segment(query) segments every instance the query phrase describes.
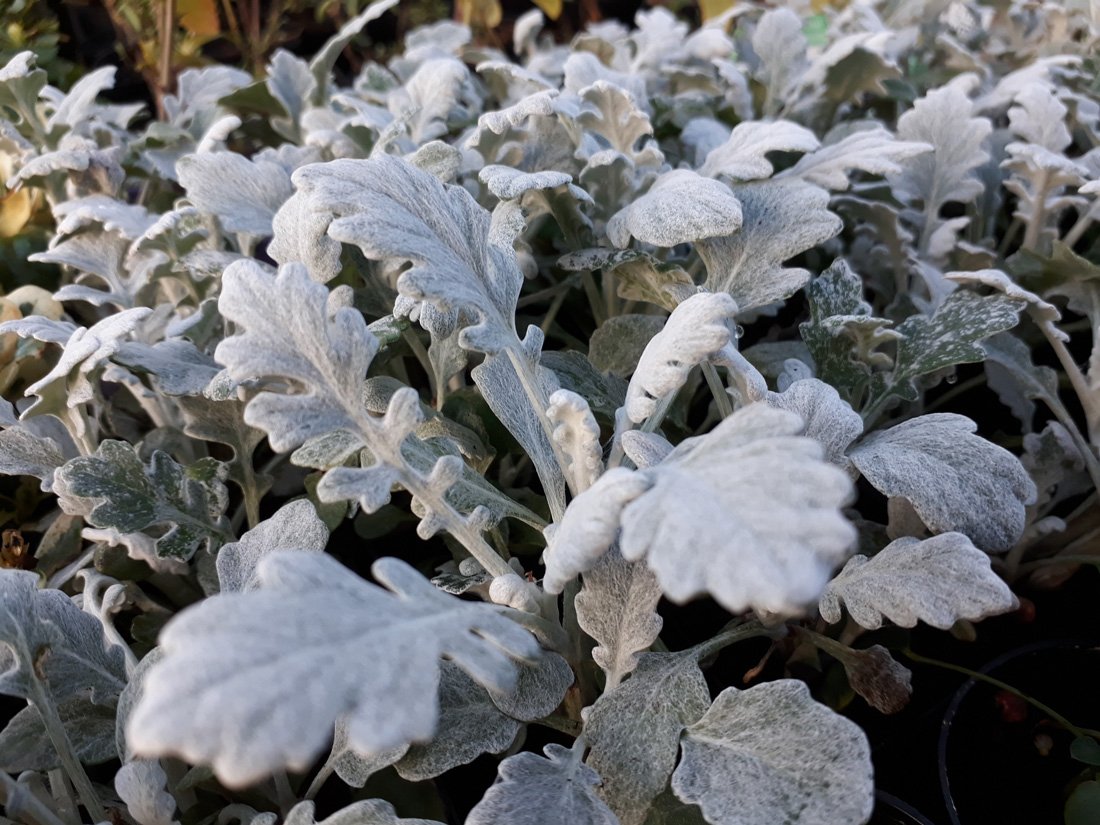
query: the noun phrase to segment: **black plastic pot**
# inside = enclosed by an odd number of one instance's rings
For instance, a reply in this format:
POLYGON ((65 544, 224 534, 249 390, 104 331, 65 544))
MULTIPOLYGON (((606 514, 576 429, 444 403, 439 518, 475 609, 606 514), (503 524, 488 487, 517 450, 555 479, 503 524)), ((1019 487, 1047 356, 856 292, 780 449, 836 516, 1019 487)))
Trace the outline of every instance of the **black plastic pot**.
MULTIPOLYGON (((946 712, 939 738, 939 768, 941 789, 951 825, 1032 825, 1036 823, 1060 823, 1067 788, 1085 767, 1070 756, 1069 748, 1074 736, 1045 713, 986 682, 970 679, 957 690, 946 712)), ((1100 706, 1096 695, 1100 682, 1100 644, 1094 641, 1048 641, 1021 647, 992 660, 978 671, 1018 690, 1041 702, 1079 727, 1100 728, 1100 706)))

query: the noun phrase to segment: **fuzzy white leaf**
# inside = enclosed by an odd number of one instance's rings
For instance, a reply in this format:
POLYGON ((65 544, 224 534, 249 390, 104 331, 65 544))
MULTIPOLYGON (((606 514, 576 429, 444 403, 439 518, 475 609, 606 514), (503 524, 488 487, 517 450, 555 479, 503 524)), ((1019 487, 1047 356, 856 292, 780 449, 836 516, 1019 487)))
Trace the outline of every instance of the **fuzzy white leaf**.
POLYGON ((636 199, 613 216, 607 224, 607 236, 616 247, 627 247, 631 238, 660 247, 671 247, 705 238, 727 235, 736 231, 742 226, 742 207, 727 185, 701 176, 690 170, 681 169, 667 172, 657 179, 646 194, 636 199))
POLYGON ((810 273, 805 269, 784 267, 783 262, 837 235, 843 226, 841 219, 827 209, 829 195, 825 190, 797 179, 785 179, 738 186, 733 189, 742 206, 744 221, 740 231, 729 236, 708 238, 699 242, 697 248, 707 268, 706 288, 711 291, 730 293, 741 312, 778 301, 790 296, 809 281, 810 273))
MULTIPOLYGON (((934 147, 932 152, 911 157, 902 161, 903 172, 888 176, 897 196, 904 200, 919 201, 934 225, 938 225, 940 208, 946 203, 953 201, 965 203, 974 199, 983 189, 974 171, 990 158, 983 146, 992 129, 990 121, 983 117, 972 117, 973 104, 958 86, 949 85, 931 90, 898 119, 897 134, 901 140, 926 143, 934 147)), ((927 226, 923 232, 930 237, 933 228, 927 226)))
POLYGON ((705 715, 685 731, 682 738, 683 757, 672 778, 672 789, 680 800, 698 804, 710 825, 750 825, 796 821, 802 825, 863 824, 870 818, 875 798, 868 740, 856 724, 813 700, 804 682, 786 679, 763 684, 745 691, 729 688, 721 692, 705 715))
POLYGON ((825 448, 825 459, 845 469, 851 465, 844 453, 850 444, 863 433, 863 423, 861 418, 833 387, 815 378, 808 378, 791 383, 782 393, 768 392, 767 402, 774 407, 791 411, 799 415, 805 423, 803 434, 816 440, 825 448))
POLYGON ((856 533, 838 509, 851 498, 852 484, 841 470, 821 460, 822 450, 816 441, 795 435, 803 426, 798 416, 757 402, 734 413, 709 434, 678 447, 660 465, 638 473, 653 478, 653 486, 622 509, 620 547, 627 560, 646 559, 667 597, 679 603, 706 592, 734 614, 750 608, 781 614, 799 613, 805 605, 816 601, 834 566, 844 559, 856 533), (739 468, 731 478, 730 467, 739 468))
POLYGON ((602 780, 598 793, 618 815, 622 825, 642 825, 652 802, 664 789, 675 766, 681 731, 704 716, 710 704, 710 694, 694 650, 682 653, 648 653, 641 656, 637 668, 625 682, 600 697, 593 706, 585 710, 585 739, 590 748, 586 763, 596 770, 602 780))
POLYGON ((329 231, 335 239, 358 245, 369 259, 409 260, 415 265, 401 275, 397 285, 400 293, 415 304, 432 303, 439 314, 432 325, 423 316, 420 321, 436 335, 446 337, 457 324, 460 313, 467 318, 479 317, 485 327, 503 325, 515 332, 511 318, 522 279, 511 248, 497 245, 498 236, 492 235, 490 217, 462 187, 445 187, 436 178, 397 158, 382 156, 366 161, 341 161, 304 167, 295 173, 294 182, 318 204, 336 217, 329 231))
POLYGON ((923 521, 934 533, 961 532, 986 551, 999 552, 1010 549, 1021 536, 1026 522, 1026 505, 1035 501, 1036 489, 1020 461, 1006 450, 974 434, 978 426, 966 417, 954 414, 938 413, 917 417, 867 437, 848 453, 852 462, 874 487, 888 497, 904 497, 910 501, 923 521))
POLYGON ((846 191, 849 187, 849 171, 856 170, 876 175, 895 175, 902 171, 900 161, 932 151, 932 145, 927 143, 898 140, 885 129, 878 126, 855 131, 834 143, 829 143, 802 158, 791 168, 780 173, 777 178, 797 177, 810 183, 835 191, 846 191))
POLYGON ((802 21, 795 12, 787 7, 767 10, 761 17, 752 35, 752 47, 761 62, 758 72, 760 79, 765 83, 767 91, 765 106, 766 113, 771 114, 778 110, 786 93, 800 74, 806 62, 805 54, 807 42, 802 32, 802 21))
POLYGON ((177 173, 189 199, 201 212, 217 216, 226 231, 262 237, 272 234, 272 218, 293 192, 288 172, 281 166, 271 161, 254 161, 232 152, 205 152, 183 157, 177 164, 177 173))
POLYGON ((572 176, 563 172, 545 171, 534 173, 526 173, 506 166, 490 165, 483 168, 478 176, 493 195, 502 200, 514 199, 531 190, 550 189, 571 184, 572 176))
POLYGON ((636 430, 627 430, 620 435, 624 452, 634 463, 638 468, 643 469, 658 464, 665 459, 674 448, 664 437, 654 433, 647 433, 636 430))
POLYGON ((329 531, 308 499, 302 499, 286 504, 270 517, 240 537, 239 541, 227 544, 220 549, 215 560, 221 592, 235 592, 255 589, 257 585, 256 569, 260 561, 270 552, 285 549, 294 549, 320 552, 324 550, 329 538, 329 531))
POLYGON ((48 684, 50 694, 57 703, 82 694, 98 704, 111 705, 126 684, 123 652, 121 648, 106 642, 101 622, 79 608, 60 590, 38 588, 38 575, 27 571, 4 569, 0 571, 0 694, 27 698, 33 693, 32 680, 41 679, 48 684), (39 662, 42 650, 49 650, 49 655, 39 662))
POLYGON ((924 540, 908 537, 896 539, 871 558, 860 555, 853 557, 827 587, 819 605, 822 616, 834 624, 842 619, 842 602, 858 624, 868 629, 879 629, 884 618, 902 627, 915 627, 919 620, 945 631, 961 619, 974 621, 1014 609, 1018 603, 1008 586, 991 568, 988 555, 975 547, 968 537, 959 533, 946 533, 924 540))
MULTIPOLYGON (((0 733, 0 770, 18 774, 24 771, 48 771, 62 768, 61 760, 36 706, 30 703, 13 715, 0 733)), ((115 727, 115 711, 114 707, 94 704, 85 696, 75 696, 57 704, 57 712, 73 749, 83 764, 90 765, 106 762, 117 758, 114 735, 115 727)))
POLYGON ((349 745, 362 752, 376 752, 431 738, 437 726, 439 659, 444 654, 481 684, 507 691, 516 681, 512 656, 534 659, 539 646, 528 633, 484 604, 467 603, 434 588, 409 566, 392 558, 377 561, 371 571, 394 592, 362 581, 325 554, 280 551, 267 556, 257 568, 259 590, 213 596, 177 616, 160 635, 164 658, 152 668, 128 726, 128 741, 138 755, 178 754, 193 762, 210 763, 223 783, 240 788, 281 767, 304 771, 327 741, 337 718, 346 713, 349 745))
POLYGON ((490 698, 486 690, 456 666, 445 662, 440 671, 439 697, 440 711, 436 734, 430 742, 412 745, 395 765, 397 772, 406 780, 419 781, 436 777, 455 767, 469 763, 483 753, 500 753, 511 745, 521 727, 520 723, 500 711, 490 698))
POLYGON ((74 84, 47 121, 47 129, 51 131, 60 126, 74 127, 91 118, 95 109, 95 99, 102 92, 114 87, 116 68, 112 66, 106 66, 88 73, 74 84))
POLYGON ((470 73, 463 62, 451 57, 440 57, 423 62, 401 88, 395 90, 389 101, 390 111, 396 116, 405 116, 409 118, 409 131, 411 139, 418 145, 448 134, 448 121, 453 115, 461 117, 466 114, 463 98, 471 81, 470 73))
POLYGON ((368 331, 362 313, 338 303, 324 286, 313 282, 300 264, 283 265, 274 279, 253 260, 232 264, 224 273, 218 311, 228 320, 236 323, 241 331, 219 343, 214 355, 236 382, 269 377, 293 382, 300 391, 293 395, 262 391, 246 406, 245 422, 267 432, 272 448, 283 453, 299 445, 311 437, 337 430, 358 433, 357 415, 362 411, 361 389, 368 367, 378 348, 378 342, 368 331))
POLYGON ((545 488, 555 497, 564 484, 548 438, 525 392, 525 385, 538 382, 544 398, 555 389, 544 386, 553 377, 523 361, 536 361, 543 337, 532 326, 521 343, 516 331, 514 313, 523 278, 512 244, 524 225, 522 211, 514 201, 501 203, 490 217, 462 187, 445 185, 408 162, 384 154, 366 161, 337 161, 307 166, 294 172, 294 183, 320 208, 335 216, 327 231, 332 238, 357 245, 369 259, 413 263, 397 279, 399 297, 394 312, 417 320, 437 338, 446 338, 460 329, 459 344, 465 349, 515 357, 488 358, 473 371, 474 378, 492 409, 532 457, 545 488), (516 375, 517 364, 527 375, 516 375))
MULTIPOLYGON (((76 328, 65 343, 61 356, 49 373, 27 388, 25 395, 36 395, 38 400, 21 414, 24 419, 41 414, 57 414, 91 401, 96 398, 96 386, 90 376, 121 348, 122 340, 137 328, 152 310, 142 307, 122 311, 109 315, 89 328, 76 328)), ((14 332, 22 337, 32 335, 37 338, 40 322, 33 318, 0 323, 0 332, 14 332)))
POLYGON ((679 603, 706 592, 734 614, 752 608, 778 614, 795 614, 818 598, 834 566, 844 559, 856 533, 838 509, 851 498, 852 484, 843 471, 821 460, 822 447, 811 439, 796 436, 803 426, 797 415, 758 402, 735 412, 707 435, 682 443, 657 466, 634 472, 610 470, 590 490, 575 499, 550 537, 545 585, 548 592, 558 592, 572 576, 591 568, 615 541, 616 525, 621 525, 620 545, 623 557, 633 561, 645 558, 668 598, 679 603), (731 478, 729 467, 739 468, 731 478))
POLYGON ((736 181, 747 181, 770 177, 775 169, 766 157, 767 153, 775 151, 796 152, 811 152, 819 148, 819 142, 811 131, 790 121, 778 120, 774 121, 749 121, 738 124, 724 143, 710 151, 699 171, 701 175, 712 177, 723 176, 736 181))
POLYGON ((595 771, 581 762, 581 754, 551 743, 544 748, 546 758, 530 752, 519 753, 504 760, 498 768, 498 780, 485 794, 466 819, 465 825, 603 825, 619 825, 618 819, 596 794, 595 789, 601 780, 595 771))
POLYGON ((338 777, 351 787, 362 788, 373 774, 393 764, 407 752, 409 745, 402 745, 393 749, 367 754, 358 753, 348 743, 347 717, 341 717, 336 723, 332 750, 329 758, 338 777))
POLYGON ((1049 84, 1036 82, 1024 86, 1015 96, 1016 105, 1009 109, 1008 114, 1010 127, 1013 132, 1027 142, 1060 154, 1071 144, 1072 138, 1065 124, 1067 109, 1054 93, 1049 84))
POLYGON ((568 461, 566 472, 572 473, 575 489, 580 492, 589 488, 603 472, 603 462, 599 427, 585 399, 576 393, 563 389, 552 393, 546 414, 553 427, 553 437, 568 461))
POLYGON ((574 680, 574 674, 568 662, 561 656, 544 650, 537 661, 519 663, 516 685, 509 691, 503 692, 490 689, 489 696, 499 709, 509 716, 520 721, 530 722, 550 715, 561 703, 574 680))
POLYGON ((51 438, 37 435, 25 427, 16 425, 5 428, 0 434, 0 475, 28 475, 40 479, 42 490, 48 492, 52 489, 54 471, 65 463, 65 457, 57 443, 51 438))
POLYGON ((679 304, 669 317, 662 331, 652 338, 646 346, 628 386, 625 409, 631 421, 641 423, 653 413, 660 400, 683 385, 691 369, 698 364, 713 358, 730 343, 729 319, 737 312, 738 306, 728 295, 721 293, 698 293, 679 304))
POLYGON ((551 593, 560 593, 566 584, 580 573, 591 568, 606 552, 615 540, 623 508, 649 488, 651 482, 642 475, 622 468, 615 468, 606 472, 587 490, 572 500, 561 523, 546 528, 547 548, 543 555, 546 571, 543 582, 545 589, 551 593))
POLYGON ((656 639, 664 623, 655 610, 662 594, 655 576, 643 562, 626 562, 616 550, 612 550, 584 574, 582 587, 575 600, 578 623, 583 630, 598 643, 592 650, 592 658, 606 673, 610 684, 619 681, 637 666, 639 652, 647 650, 656 639))
POLYGON ((370 22, 379 18, 387 11, 397 5, 398 0, 376 0, 360 13, 345 22, 334 36, 326 42, 310 62, 309 67, 314 77, 317 90, 323 95, 331 81, 331 73, 341 53, 370 22))
POLYGON ((341 244, 326 234, 331 218, 327 213, 317 210, 308 198, 298 192, 286 199, 274 215, 272 221, 273 238, 268 247, 268 254, 279 264, 297 262, 305 265, 312 279, 321 283, 326 283, 336 277, 340 272, 341 244))
POLYGON ((114 786, 119 798, 124 802, 131 817, 140 825, 175 825, 176 800, 167 790, 167 776, 158 761, 142 759, 125 763, 115 775, 114 786))

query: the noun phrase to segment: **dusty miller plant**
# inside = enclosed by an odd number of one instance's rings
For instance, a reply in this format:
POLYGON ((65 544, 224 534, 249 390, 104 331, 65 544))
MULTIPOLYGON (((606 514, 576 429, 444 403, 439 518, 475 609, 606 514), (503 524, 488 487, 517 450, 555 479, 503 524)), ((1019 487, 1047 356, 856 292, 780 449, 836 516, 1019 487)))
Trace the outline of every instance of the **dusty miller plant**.
POLYGON ((402 783, 436 778, 484 753, 500 754, 498 775, 464 822, 521 825, 864 823, 872 813, 872 768, 865 734, 792 678, 711 692, 703 671, 726 647, 757 636, 843 667, 853 690, 884 713, 906 704, 910 672, 884 647, 859 641, 881 625, 949 627, 1013 609, 1011 584, 1036 571, 1065 576, 1100 481, 1100 269, 1089 261, 1100 216, 1100 114, 1092 21, 1057 4, 861 1, 810 19, 806 4, 771 10, 744 3, 695 32, 660 8, 638 14, 635 28, 599 23, 564 47, 542 36, 538 11, 517 21, 514 54, 471 46, 468 30, 446 21, 410 34, 404 54, 341 85, 332 78, 338 54, 394 0, 382 0, 346 26, 311 62, 277 51, 262 79, 225 66, 184 72, 161 120, 134 127, 140 108, 99 103, 113 70, 92 71, 66 93, 49 86, 29 52, 0 68, 0 149, 10 161, 9 189, 31 188, 47 203, 57 231, 35 261, 63 268, 57 292, 25 287, 4 299, 0 472, 23 477, 18 502, 35 557, 11 555, 0 575, 0 691, 27 701, 0 733, 0 791, 9 817, 34 825, 112 821, 312 825, 315 797, 327 783, 389 788, 392 799, 361 798, 322 822, 379 825, 430 821, 397 817, 402 783), (989 386, 1019 423, 1023 449, 999 447, 988 424, 950 411, 957 366, 984 363, 964 383, 989 386), (708 598, 730 614, 726 627, 667 629, 696 643, 673 650, 662 639, 661 603, 708 598), (543 729, 542 748, 525 746, 529 726, 543 729))

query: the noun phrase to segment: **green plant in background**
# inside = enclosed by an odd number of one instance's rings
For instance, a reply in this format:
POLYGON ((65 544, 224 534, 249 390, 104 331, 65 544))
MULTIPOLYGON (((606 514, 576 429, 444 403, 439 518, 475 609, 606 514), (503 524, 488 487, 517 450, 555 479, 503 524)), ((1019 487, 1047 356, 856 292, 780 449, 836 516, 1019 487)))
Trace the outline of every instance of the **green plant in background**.
POLYGON ((69 87, 79 76, 79 67, 59 56, 60 36, 58 20, 43 0, 8 0, 0 18, 0 63, 6 64, 19 53, 30 49, 35 53, 39 66, 46 71, 51 81, 58 86, 69 87))
POLYGON ((0 405, 0 472, 25 480, 3 508, 34 543, 31 553, 10 551, 0 574, 0 690, 28 702, 0 733, 0 791, 9 816, 40 825, 103 820, 111 808, 144 825, 236 819, 248 825, 312 825, 326 784, 367 789, 331 822, 420 825, 444 814, 441 786, 422 785, 488 752, 502 759, 466 825, 741 825, 865 823, 874 803, 869 746, 862 730, 792 677, 713 690, 703 670, 729 647, 763 637, 782 656, 837 674, 854 696, 889 714, 909 701, 910 674, 878 633, 884 626, 948 628, 1014 609, 1013 585, 1088 556, 1100 478, 1100 296, 1094 263, 1100 184, 1100 105, 1084 57, 1098 42, 1089 18, 1047 5, 953 3, 932 21, 910 3, 889 0, 804 13, 745 4, 696 31, 660 7, 637 14, 634 27, 597 23, 564 48, 543 37, 541 11, 516 21, 513 61, 452 19, 411 31, 399 56, 365 63, 346 86, 332 75, 339 54, 395 1, 383 0, 351 20, 309 61, 277 47, 259 75, 222 64, 182 70, 156 121, 138 122, 139 107, 96 102, 114 76, 99 68, 62 93, 24 52, 0 69, 1 140, 13 192, 33 192, 52 233, 35 261, 65 268, 60 289, 8 295, 1 328, 9 402, 0 405), (942 409, 959 366, 985 362, 983 376, 1023 436, 1002 441, 982 403, 971 418, 942 409), (704 628, 664 622, 658 605, 705 598, 729 615, 704 628), (530 725, 555 738, 542 749, 524 748, 530 725), (97 784, 85 766, 107 763, 114 786, 97 784))

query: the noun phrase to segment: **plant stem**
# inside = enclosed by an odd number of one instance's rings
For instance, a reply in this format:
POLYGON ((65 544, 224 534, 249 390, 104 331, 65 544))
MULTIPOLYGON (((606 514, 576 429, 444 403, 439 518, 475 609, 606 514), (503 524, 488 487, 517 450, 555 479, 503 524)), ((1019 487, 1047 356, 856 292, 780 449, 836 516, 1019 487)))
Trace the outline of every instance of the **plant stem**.
POLYGON ((593 318, 597 327, 603 324, 607 319, 605 308, 592 272, 584 272, 582 275, 582 282, 586 296, 593 314, 593 318))
POLYGON ((753 619, 721 632, 712 638, 691 648, 700 660, 717 652, 734 643, 748 639, 764 636, 775 637, 785 635, 787 631, 786 625, 781 625, 776 628, 767 628, 757 620, 753 619))
MULTIPOLYGON (((566 471, 569 464, 562 452, 560 446, 554 437, 553 427, 546 414, 549 403, 537 382, 537 377, 526 369, 525 358, 509 346, 505 351, 530 403, 550 446, 571 494, 576 495, 577 493, 571 480, 571 474, 566 471)), ((565 501, 547 491, 547 499, 551 509, 552 521, 559 522, 564 515, 565 501)))
POLYGON ((731 400, 713 364, 705 360, 701 365, 703 374, 714 398, 720 415, 723 419, 729 417, 734 412, 731 400))
POLYGON ((95 823, 102 822, 107 819, 106 811, 99 799, 90 780, 81 763, 65 730, 55 704, 44 682, 34 672, 29 680, 30 688, 30 700, 39 713, 47 733, 56 750, 65 771, 74 786, 82 804, 95 823))
POLYGON ((1093 217, 1091 209, 1084 212, 1067 232, 1063 238, 1063 243, 1068 247, 1072 248, 1080 239, 1093 221, 1093 217))
POLYGON ((16 817, 28 825, 67 825, 61 819, 32 792, 18 782, 5 772, 0 772, 0 802, 4 805, 6 813, 16 817))
POLYGON ((318 771, 303 796, 303 800, 310 800, 314 799, 328 779, 335 772, 335 761, 331 755, 318 771))
POLYGON ((679 394, 680 388, 669 393, 659 401, 654 411, 646 420, 640 428, 641 432, 652 433, 656 432, 660 427, 663 421, 679 394))
POLYGON ((1034 202, 1034 208, 1026 226, 1024 238, 1022 242, 1022 249, 1034 251, 1039 241, 1046 218, 1046 199, 1049 186, 1050 172, 1044 168, 1040 173, 1035 190, 1037 196, 1034 202))
POLYGON ((418 362, 425 371, 429 381, 429 388, 434 402, 433 406, 437 411, 442 409, 444 400, 445 386, 441 386, 437 380, 436 372, 431 362, 430 355, 414 330, 411 327, 403 331, 402 336, 415 356, 418 362))
MULTIPOLYGON (((1063 340, 1056 334, 1053 325, 1040 323, 1039 326, 1059 360, 1077 396, 1085 414, 1090 442, 1096 439, 1098 430, 1100 430, 1100 401, 1088 385, 1084 375, 1068 350, 1063 340)), ((1087 462, 1090 458, 1095 462, 1095 456, 1090 450, 1088 455, 1084 457, 1087 462)), ((1094 476, 1094 482, 1100 483, 1094 476)))
POLYGON ((176 0, 162 0, 160 26, 160 48, 158 72, 158 81, 162 98, 171 91, 176 15, 176 0))
POLYGON ((273 779, 279 806, 284 817, 296 803, 297 799, 290 785, 288 776, 285 771, 280 769, 274 772, 273 779))
POLYGON ((964 667, 947 662, 919 655, 907 648, 903 652, 905 656, 915 662, 930 665, 962 674, 973 680, 984 682, 1007 692, 1021 699, 1047 715, 1066 730, 1079 737, 1090 737, 1100 740, 1100 731, 1076 726, 1064 717, 1045 704, 1008 684, 988 675, 970 670, 964 667))

